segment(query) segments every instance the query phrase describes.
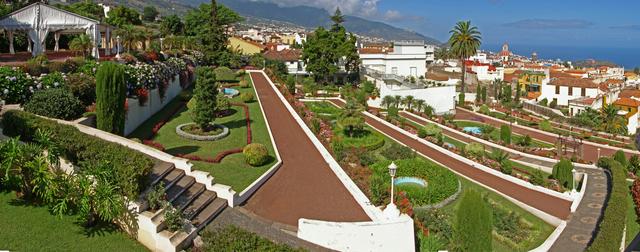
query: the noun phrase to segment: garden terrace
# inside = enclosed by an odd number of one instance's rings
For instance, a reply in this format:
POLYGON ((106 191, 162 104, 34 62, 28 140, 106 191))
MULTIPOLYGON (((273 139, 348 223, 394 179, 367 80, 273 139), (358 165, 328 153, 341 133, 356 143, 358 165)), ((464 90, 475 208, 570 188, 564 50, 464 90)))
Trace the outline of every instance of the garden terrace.
MULTIPOLYGON (((534 248, 541 244, 552 231, 553 227, 500 196, 453 174, 432 161, 418 156, 415 160, 399 160, 399 176, 419 176, 425 172, 436 174, 440 178, 446 178, 448 173, 452 178, 446 179, 437 179, 428 181, 427 190, 416 198, 412 199, 416 192, 412 189, 402 192, 403 185, 398 185, 399 193, 397 203, 404 212, 415 213, 419 221, 421 212, 429 210, 421 210, 420 204, 438 202, 452 195, 457 189, 456 180, 462 180, 462 190, 470 188, 481 192, 490 198, 494 205, 504 210, 504 218, 516 219, 517 227, 522 230, 517 236, 507 238, 499 234, 507 235, 506 229, 515 227, 495 227, 494 243, 498 251, 526 250, 534 248), (409 171, 404 163, 412 163, 411 167, 421 172, 415 173, 409 171), (427 193, 429 186, 433 186, 438 193, 427 193), (410 203, 403 203, 406 198, 410 203)), ((363 160, 357 161, 347 158, 341 162, 343 168, 364 193, 365 191, 376 205, 388 202, 388 193, 389 181, 386 167, 391 161, 384 155, 391 149, 403 148, 393 140, 385 136, 385 145, 378 149, 364 155, 379 160, 378 163, 372 164, 368 167, 361 167, 363 160), (377 167, 374 172, 368 171, 369 167, 377 167)), ((325 102, 306 102, 311 111, 327 113, 327 118, 336 118, 340 110, 328 109, 325 102)), ((444 207, 442 211, 451 212, 458 205, 456 200, 444 207)), ((441 249, 449 248, 455 241, 445 240, 445 245, 441 249)), ((431 228, 431 234, 446 236, 439 232, 437 228, 431 228)), ((426 220, 424 224, 425 228, 432 220, 426 220)), ((409 150, 406 154, 410 155, 413 151, 409 150)), ((448 216, 446 221, 448 222, 452 216, 448 216)), ((334 157, 338 158, 334 149, 334 157)), ((341 155, 347 156, 351 154, 341 155)))
POLYGON ((119 230, 117 226, 108 224, 103 224, 90 228, 86 228, 79 224, 77 215, 65 215, 61 217, 53 215, 47 207, 30 202, 26 202, 16 197, 15 193, 0 191, 0 227, 0 237, 2 237, 2 249, 17 251, 36 251, 43 250, 54 251, 58 250, 77 251, 148 251, 145 247, 119 230))
POLYGON ((214 177, 216 182, 230 186, 236 191, 242 191, 271 167, 276 162, 275 155, 269 132, 258 101, 243 103, 241 99, 242 94, 249 93, 255 95, 255 91, 248 75, 243 78, 250 85, 245 88, 238 88, 241 94, 231 99, 232 107, 220 118, 216 118, 215 123, 224 125, 230 129, 230 135, 217 141, 197 141, 184 138, 176 134, 176 127, 181 124, 192 122, 190 109, 186 106, 191 97, 191 91, 187 90, 135 130, 129 137, 140 139, 146 144, 176 156, 180 156, 191 160, 194 165, 194 169, 208 172, 214 177), (256 167, 250 166, 245 161, 242 148, 249 143, 261 143, 267 147, 270 156, 269 163, 256 167))
MULTIPOLYGON (((457 120, 452 123, 458 128, 463 129, 467 127, 477 128, 482 130, 485 127, 492 127, 491 133, 487 136, 491 141, 496 142, 500 141, 500 129, 495 128, 490 126, 472 121, 457 120)), ((533 139, 531 143, 531 147, 546 148, 552 148, 556 147, 553 144, 533 139)), ((515 134, 511 134, 511 142, 514 144, 521 142, 524 137, 521 135, 515 134)), ((484 131, 483 133, 480 135, 484 135, 484 131)))

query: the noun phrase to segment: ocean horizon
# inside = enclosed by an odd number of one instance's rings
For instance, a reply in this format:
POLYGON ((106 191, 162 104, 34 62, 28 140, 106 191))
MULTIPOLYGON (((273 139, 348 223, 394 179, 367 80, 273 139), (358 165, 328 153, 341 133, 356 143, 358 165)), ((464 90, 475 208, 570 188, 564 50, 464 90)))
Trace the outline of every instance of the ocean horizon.
MULTIPOLYGON (((530 57, 533 52, 537 53, 540 59, 570 61, 575 62, 575 61, 591 59, 605 61, 609 61, 624 67, 626 69, 632 69, 636 67, 640 67, 640 48, 601 47, 582 47, 578 46, 574 47, 568 46, 551 46, 529 45, 510 45, 510 51, 518 55, 530 57)), ((501 50, 502 46, 501 44, 499 45, 490 45, 482 46, 482 49, 497 52, 501 50)))

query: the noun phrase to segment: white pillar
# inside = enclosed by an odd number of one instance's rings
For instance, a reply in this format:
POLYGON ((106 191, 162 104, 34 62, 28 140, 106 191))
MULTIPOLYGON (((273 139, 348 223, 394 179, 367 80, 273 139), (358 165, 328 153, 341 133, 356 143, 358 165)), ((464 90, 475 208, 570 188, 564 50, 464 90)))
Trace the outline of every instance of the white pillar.
POLYGON ((32 43, 30 38, 28 37, 30 36, 27 36, 28 44, 28 49, 27 47, 28 52, 32 52, 32 43))
POLYGON ((105 37, 105 44, 106 42, 105 49, 105 55, 107 55, 107 56, 111 54, 111 44, 110 27, 108 26, 106 26, 105 37))
POLYGON ((54 50, 56 52, 60 51, 59 50, 59 43, 60 35, 61 35, 59 31, 56 31, 54 34, 55 43, 54 50))
POLYGON ((14 32, 12 31, 8 31, 9 47, 10 54, 15 54, 14 43, 14 32))

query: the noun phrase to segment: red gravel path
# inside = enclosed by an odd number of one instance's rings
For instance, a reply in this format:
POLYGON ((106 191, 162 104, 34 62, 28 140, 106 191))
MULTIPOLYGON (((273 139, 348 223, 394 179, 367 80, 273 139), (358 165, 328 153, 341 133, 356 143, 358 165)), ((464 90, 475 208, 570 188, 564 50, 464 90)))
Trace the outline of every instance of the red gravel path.
MULTIPOLYGON (((596 162, 598 158, 598 148, 600 148, 600 156, 612 156, 617 151, 621 149, 625 151, 625 154, 629 157, 633 155, 630 151, 615 147, 603 147, 597 146, 590 142, 584 140, 583 145, 583 150, 584 152, 583 159, 587 161, 596 162)), ((465 110, 457 109, 456 112, 455 119, 476 121, 492 125, 493 126, 499 127, 504 124, 507 124, 496 119, 484 117, 465 110)), ((557 139, 557 136, 552 136, 535 131, 521 125, 515 126, 512 127, 512 132, 523 135, 528 135, 533 138, 551 143, 555 143, 557 139)))
POLYGON ((262 73, 250 73, 271 129, 274 139, 283 161, 283 166, 246 202, 245 207, 254 213, 264 218, 277 222, 297 227, 299 218, 304 218, 331 221, 369 221, 370 219, 348 191, 338 179, 310 140, 283 104, 262 73))
MULTIPOLYGON (((566 219, 570 213, 571 202, 563 199, 548 195, 544 193, 526 188, 514 183, 495 176, 466 164, 450 156, 444 154, 412 138, 407 136, 369 116, 365 116, 366 123, 376 129, 408 146, 416 151, 429 157, 439 163, 467 177, 513 198, 528 205, 561 219, 566 219)), ((335 100, 330 101, 340 106, 344 105, 343 101, 335 100)))

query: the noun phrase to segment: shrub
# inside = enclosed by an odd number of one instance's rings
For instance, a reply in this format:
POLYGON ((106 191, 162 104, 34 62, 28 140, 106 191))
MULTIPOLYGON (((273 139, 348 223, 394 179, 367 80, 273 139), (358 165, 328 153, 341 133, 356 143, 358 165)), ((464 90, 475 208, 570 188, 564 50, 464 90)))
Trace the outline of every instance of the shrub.
POLYGON ((623 150, 619 150, 614 153, 613 158, 614 160, 619 162, 625 170, 626 170, 629 164, 629 163, 626 158, 625 154, 623 150))
POLYGON ((192 113, 193 121, 203 129, 206 129, 214 121, 217 107, 217 98, 218 90, 216 80, 216 75, 212 69, 208 67, 200 67, 197 69, 198 77, 196 80, 196 86, 194 92, 195 106, 192 113))
POLYGON ((539 170, 535 170, 532 174, 530 181, 532 184, 536 185, 545 186, 546 183, 545 182, 544 174, 543 172, 539 170))
POLYGON ((637 175, 640 170, 640 159, 638 155, 633 155, 628 161, 628 167, 627 169, 631 172, 637 175))
POLYGON ((484 104, 479 108, 479 112, 483 114, 487 114, 486 115, 490 114, 490 110, 488 106, 484 104))
POLYGON ((493 217, 492 210, 479 193, 472 190, 467 190, 463 195, 456 214, 456 218, 454 228, 454 237, 458 246, 461 251, 492 251, 492 243, 493 217))
POLYGON ((29 102, 25 104, 24 109, 29 112, 47 117, 66 120, 71 120, 79 118, 84 111, 84 108, 80 101, 68 91, 60 88, 52 89, 42 90, 35 93, 29 102))
POLYGON ((421 138, 425 138, 427 135, 425 128, 423 127, 424 128, 419 128, 417 132, 418 137, 421 138))
POLYGON ((545 98, 538 102, 539 105, 543 106, 547 106, 548 104, 548 100, 549 99, 545 98))
POLYGON ((625 226, 626 226, 626 212, 628 207, 627 195, 629 194, 626 182, 626 175, 621 164, 616 161, 609 158, 601 158, 598 162, 599 166, 610 171, 612 179, 611 191, 602 216, 602 219, 598 227, 598 231, 587 251, 618 251, 620 247, 625 226))
POLYGON ((60 124, 54 121, 42 118, 23 111, 12 110, 7 112, 2 116, 3 134, 12 137, 20 136, 20 140, 28 142, 33 141, 37 129, 51 132, 53 142, 59 149, 65 159, 86 169, 91 169, 98 166, 106 161, 110 162, 113 170, 115 179, 109 183, 116 185, 118 193, 131 199, 136 198, 139 193, 145 186, 145 179, 154 164, 150 158, 141 153, 122 146, 81 132, 73 126, 60 124))
POLYGON ((227 67, 218 67, 213 70, 215 75, 215 80, 221 82, 233 82, 237 81, 236 75, 232 70, 227 67))
POLYGON ((526 147, 531 146, 532 140, 532 138, 528 135, 523 136, 525 137, 520 138, 519 142, 517 143, 520 145, 526 147))
POLYGON ((66 81, 63 75, 59 72, 55 72, 55 73, 48 74, 40 78, 40 83, 46 88, 55 88, 62 87, 66 85, 66 81))
POLYGON ((476 142, 472 142, 464 146, 464 148, 465 152, 481 160, 484 155, 485 149, 484 151, 484 146, 481 144, 476 142))
POLYGON ((569 189, 573 189, 573 174, 572 176, 573 165, 571 161, 565 158, 563 158, 555 165, 554 165, 552 173, 552 177, 556 179, 562 186, 569 189))
POLYGON ((345 147, 343 141, 339 138, 341 137, 336 137, 331 140, 331 148, 334 156, 338 162, 344 159, 345 155, 345 147))
POLYGON ((165 186, 164 182, 160 181, 159 183, 155 185, 151 191, 149 191, 145 198, 146 198, 147 202, 148 202, 149 206, 152 210, 156 210, 160 209, 163 205, 166 196, 165 191, 165 186))
POLYGON ((359 155, 360 164, 363 166, 368 166, 373 164, 377 162, 378 160, 374 153, 370 151, 366 151, 366 150, 359 155))
POLYGON ((95 78, 89 75, 78 73, 75 74, 71 74, 67 76, 67 81, 66 86, 68 90, 72 92, 74 96, 75 96, 82 102, 84 106, 88 106, 92 104, 96 101, 96 85, 95 78))
POLYGON ((434 124, 427 124, 424 128, 425 132, 427 136, 433 136, 437 135, 437 134, 442 132, 442 130, 438 125, 434 124))
POLYGON ((548 120, 544 120, 539 123, 539 128, 544 131, 550 132, 554 132, 553 126, 551 124, 548 120))
POLYGON ((386 114, 390 117, 394 117, 394 118, 398 116, 398 108, 394 107, 390 107, 387 111, 388 114, 386 114))
POLYGON ((500 129, 500 137, 502 142, 507 145, 511 144, 511 127, 507 125, 502 125, 500 129))
POLYGON ((267 148, 263 144, 257 143, 251 143, 253 144, 246 145, 243 149, 243 153, 245 157, 245 160, 249 165, 254 166, 260 166, 264 164, 269 160, 269 156, 267 148))
POLYGON ((168 230, 174 232, 182 229, 183 230, 187 231, 185 223, 185 218, 182 212, 182 211, 179 210, 175 208, 170 204, 166 204, 168 205, 164 208, 164 219, 167 226, 168 230))
POLYGON ((13 68, 5 66, 0 68, 0 100, 4 100, 8 104, 20 104, 25 102, 29 99, 32 94, 31 90, 40 89, 42 85, 38 88, 38 86, 34 86, 34 81, 30 78, 28 78, 26 74, 17 68, 13 68))
POLYGON ((437 234, 449 242, 452 238, 453 234, 453 229, 452 225, 450 221, 450 213, 442 210, 438 208, 432 208, 424 211, 417 211, 415 217, 418 220, 431 232, 433 232, 437 234))
MULTIPOLYGON (((219 112, 225 111, 229 109, 230 109, 231 105, 230 99, 226 96, 223 94, 218 94, 216 98, 217 99, 216 106, 216 110, 219 112)), ((195 99, 192 98, 188 103, 188 108, 192 110, 195 106, 195 99)))
POLYGON ((253 233, 247 231, 231 225, 211 232, 208 228, 202 235, 204 244, 202 250, 205 251, 276 251, 285 252, 302 251, 290 247, 286 245, 276 244, 267 239, 261 237, 253 233))
POLYGON ((97 128, 101 130, 120 135, 124 134, 124 129, 126 117, 125 113, 126 85, 124 68, 120 65, 110 62, 105 62, 101 64, 96 76, 96 102, 97 128))
POLYGON ((557 99, 553 99, 549 104, 549 107, 552 108, 556 108, 557 106, 557 99))
POLYGON ((500 169, 502 173, 510 175, 512 174, 512 169, 513 171, 512 164, 507 160, 502 160, 504 161, 500 162, 500 169))
POLYGON ((409 147, 403 146, 395 142, 392 142, 381 154, 386 158, 390 160, 410 159, 415 157, 415 151, 409 147))
POLYGON ((45 57, 47 56, 43 54, 28 60, 25 65, 25 72, 29 73, 32 76, 39 76, 44 73, 48 73, 48 69, 47 66, 49 62, 47 57, 45 57))
POLYGON ((251 93, 245 92, 247 93, 243 93, 240 95, 240 99, 245 103, 250 103, 254 101, 254 95, 251 93))

